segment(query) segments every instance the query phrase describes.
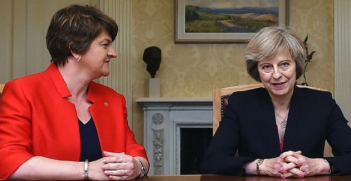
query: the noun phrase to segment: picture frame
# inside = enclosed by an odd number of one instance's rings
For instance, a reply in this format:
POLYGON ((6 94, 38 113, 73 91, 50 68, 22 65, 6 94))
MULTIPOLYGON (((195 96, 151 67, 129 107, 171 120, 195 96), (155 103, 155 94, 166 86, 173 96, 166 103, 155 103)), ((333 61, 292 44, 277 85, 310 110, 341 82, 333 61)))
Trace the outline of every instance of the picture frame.
MULTIPOLYGON (((246 7, 241 9, 238 5, 236 8, 235 4, 239 5, 242 1, 238 0, 216 0, 217 3, 223 1, 223 4, 229 2, 233 4, 233 7, 229 7, 216 9, 206 6, 212 2, 212 0, 175 0, 175 43, 247 43, 255 34, 258 30, 266 26, 278 25, 279 26, 287 26, 289 17, 288 8, 289 10, 289 0, 276 0, 277 6, 274 4, 270 7, 255 7, 251 9, 246 7), (239 14, 225 14, 225 11, 230 12, 238 12, 241 10, 239 14), (266 16, 259 16, 267 12, 266 16), (186 16, 188 20, 186 23, 186 16), (191 5, 192 3, 196 5, 191 5)), ((273 2, 269 0, 246 0, 245 2, 256 4, 261 4, 273 2)))

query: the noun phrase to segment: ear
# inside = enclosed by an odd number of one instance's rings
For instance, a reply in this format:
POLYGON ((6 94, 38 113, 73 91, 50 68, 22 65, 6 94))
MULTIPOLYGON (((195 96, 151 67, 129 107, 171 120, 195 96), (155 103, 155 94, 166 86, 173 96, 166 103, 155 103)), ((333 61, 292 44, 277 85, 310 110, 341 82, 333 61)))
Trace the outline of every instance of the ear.
POLYGON ((81 55, 73 52, 71 51, 72 56, 79 62, 81 59, 81 55))

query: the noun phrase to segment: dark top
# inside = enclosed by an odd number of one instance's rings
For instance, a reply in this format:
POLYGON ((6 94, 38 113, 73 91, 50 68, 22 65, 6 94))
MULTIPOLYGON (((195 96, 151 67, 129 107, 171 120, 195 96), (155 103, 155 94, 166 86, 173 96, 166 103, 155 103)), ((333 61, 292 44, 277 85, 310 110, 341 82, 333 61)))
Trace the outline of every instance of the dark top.
MULTIPOLYGON (((219 127, 210 144, 203 158, 202 167, 202 173, 233 175, 245 175, 245 171, 243 167, 244 163, 251 162, 258 158, 273 158, 278 157, 281 153, 278 133, 276 127, 274 108, 271 99, 267 90, 263 88, 233 93, 229 98, 228 104, 219 127), (237 150, 240 156, 235 156, 237 150)), ((299 88, 295 86, 290 105, 286 130, 283 143, 283 152, 291 150, 296 151, 301 150, 303 155, 312 158, 323 158, 325 139, 331 145, 334 157, 330 157, 324 158, 340 171, 334 174, 351 174, 351 130, 341 110, 332 97, 330 92, 314 90, 306 88, 299 88)))
POLYGON ((83 124, 79 119, 79 125, 81 141, 81 152, 80 161, 85 161, 85 159, 89 159, 87 160, 92 161, 102 158, 102 153, 98 136, 95 125, 92 117, 86 124, 83 124))

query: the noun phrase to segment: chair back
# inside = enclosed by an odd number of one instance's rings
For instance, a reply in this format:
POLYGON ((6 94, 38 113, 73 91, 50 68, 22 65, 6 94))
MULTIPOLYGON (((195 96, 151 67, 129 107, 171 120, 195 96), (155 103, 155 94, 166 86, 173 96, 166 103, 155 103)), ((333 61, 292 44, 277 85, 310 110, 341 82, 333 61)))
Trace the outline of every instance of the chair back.
POLYGON ((1 101, 2 92, 5 85, 6 84, 0 84, 0 99, 1 101))
POLYGON ((263 87, 263 84, 249 84, 245 85, 241 85, 228 87, 225 88, 215 89, 213 92, 213 136, 218 128, 220 120, 221 121, 223 114, 224 111, 228 103, 228 99, 231 94, 237 91, 243 91, 253 89, 260 87, 263 87))
MULTIPOLYGON (((217 130, 219 126, 219 124, 223 116, 223 113, 226 108, 228 104, 228 99, 231 94, 237 91, 242 91, 263 87, 263 86, 262 82, 258 84, 250 84, 234 86, 223 88, 213 90, 213 95, 212 99, 213 103, 213 136, 217 130)), ((327 142, 325 142, 324 156, 330 156, 332 155, 331 150, 331 148, 327 142)), ((303 88, 308 88, 318 90, 327 91, 327 90, 315 87, 300 85, 298 85, 298 87, 303 88)))

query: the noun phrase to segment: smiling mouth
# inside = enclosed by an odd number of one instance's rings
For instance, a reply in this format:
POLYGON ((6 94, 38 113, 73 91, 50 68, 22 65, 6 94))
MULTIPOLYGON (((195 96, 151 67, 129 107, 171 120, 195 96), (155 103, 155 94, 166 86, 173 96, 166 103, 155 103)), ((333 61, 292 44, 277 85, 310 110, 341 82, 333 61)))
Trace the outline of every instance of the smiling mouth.
POLYGON ((285 87, 286 82, 281 82, 283 83, 271 83, 272 87, 274 87, 274 89, 281 89, 285 87))
POLYGON ((285 84, 285 82, 281 82, 283 83, 272 83, 273 85, 277 85, 277 86, 285 84))

